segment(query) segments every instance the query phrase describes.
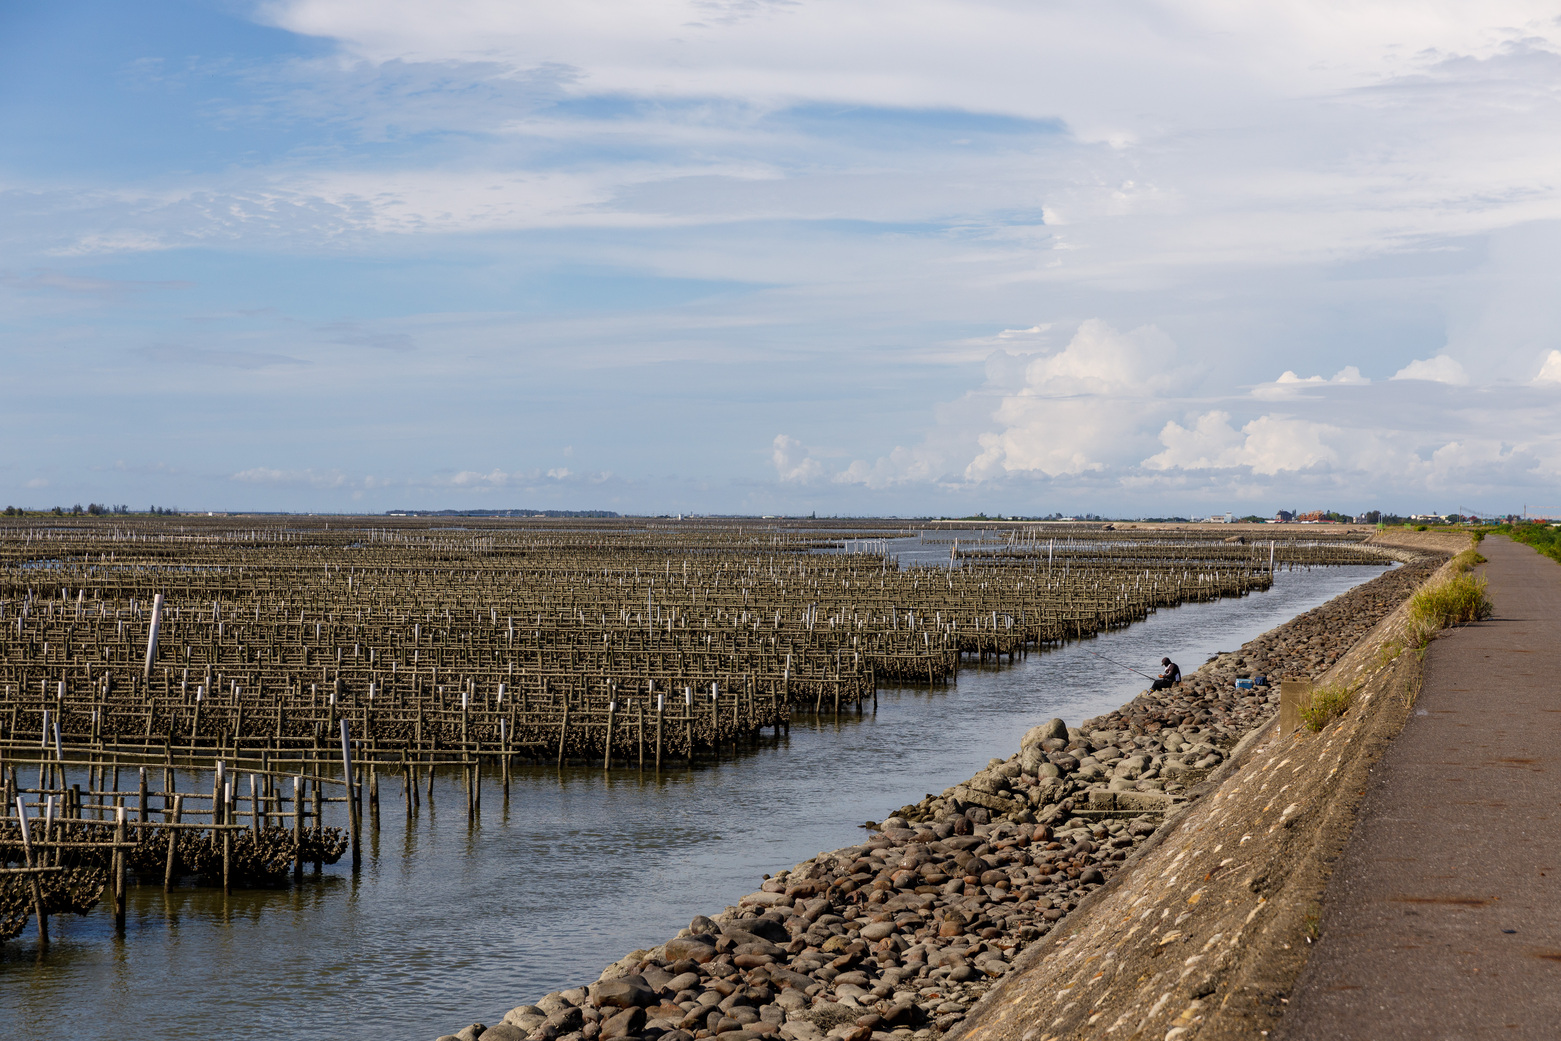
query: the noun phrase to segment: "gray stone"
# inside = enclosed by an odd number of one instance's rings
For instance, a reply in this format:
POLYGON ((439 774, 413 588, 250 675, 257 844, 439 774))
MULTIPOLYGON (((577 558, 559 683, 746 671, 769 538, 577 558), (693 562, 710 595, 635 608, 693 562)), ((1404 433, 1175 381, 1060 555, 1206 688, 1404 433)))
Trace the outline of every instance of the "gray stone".
POLYGON ((480 1041, 526 1041, 529 1031, 512 1024, 505 1022, 488 1028, 480 1036, 480 1041))
POLYGON ((663 989, 673 994, 697 987, 701 978, 696 972, 687 972, 680 975, 673 977, 668 981, 663 989))
POLYGON ((639 973, 649 987, 657 991, 665 990, 674 974, 654 965, 646 968, 639 973))
POLYGON ((691 937, 670 939, 665 946, 668 961, 676 961, 686 958, 700 964, 708 963, 717 955, 716 946, 691 937))
POLYGON ((776 996, 775 1005, 790 1011, 799 1011, 808 1007, 809 1003, 808 998, 798 989, 789 987, 776 996))
POLYGON ((543 1026, 552 1028, 556 1036, 566 1033, 579 1030, 584 1022, 582 1009, 570 1005, 550 1015, 545 1022, 543 1026))
MULTIPOLYGON (((505 1015, 503 1022, 514 1026, 528 1034, 546 1021, 546 1016, 536 1012, 523 1012, 519 1009, 515 1009, 505 1015)), ((522 1008, 529 1009, 534 1008, 533 1006, 523 1006, 522 1008)))
MULTIPOLYGON (((776 913, 774 911, 754 919, 746 919, 737 927, 760 939, 779 944, 784 944, 790 941, 790 935, 782 918, 770 916, 776 913)), ((728 927, 727 932, 731 932, 731 927, 728 927)))
POLYGON ((609 1041, 637 1034, 643 1029, 646 1021, 646 1014, 642 1007, 629 1007, 602 1022, 599 1036, 602 1041, 609 1041))
POLYGON ((1120 760, 1112 770, 1112 777, 1130 780, 1134 780, 1140 777, 1148 767, 1150 763, 1149 757, 1142 755, 1133 755, 1120 760))
POLYGON ((590 987, 590 998, 599 1007, 627 1008, 632 1007, 646 1007, 657 1003, 656 993, 639 976, 625 976, 617 979, 600 982, 590 987))
POLYGON ((454 1035, 457 1041, 478 1041, 483 1032, 487 1029, 486 1026, 480 1023, 474 1023, 458 1032, 454 1035))

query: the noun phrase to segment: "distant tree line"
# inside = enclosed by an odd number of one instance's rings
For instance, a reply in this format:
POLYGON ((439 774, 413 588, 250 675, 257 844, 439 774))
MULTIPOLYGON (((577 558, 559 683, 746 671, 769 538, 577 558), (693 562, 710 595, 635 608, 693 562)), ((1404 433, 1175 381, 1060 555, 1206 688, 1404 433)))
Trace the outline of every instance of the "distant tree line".
MULTIPOLYGON (((29 510, 21 507, 7 506, 3 512, 5 517, 17 517, 38 514, 57 516, 82 516, 128 515, 132 512, 129 506, 124 504, 110 505, 91 503, 85 506, 78 503, 70 507, 55 506, 48 510, 29 510)), ((160 507, 150 506, 147 512, 154 515, 178 515, 180 511, 175 508, 160 507)))

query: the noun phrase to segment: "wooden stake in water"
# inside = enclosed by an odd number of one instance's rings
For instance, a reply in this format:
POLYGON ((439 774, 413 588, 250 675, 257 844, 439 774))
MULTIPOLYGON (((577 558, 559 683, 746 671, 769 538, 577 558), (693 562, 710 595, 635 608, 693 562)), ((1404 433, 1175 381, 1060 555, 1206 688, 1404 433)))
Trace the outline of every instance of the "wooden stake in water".
MULTIPOLYGON (((29 876, 40 947, 47 946, 49 942, 47 916, 44 911, 41 890, 37 874, 29 876)), ((25 866, 31 868, 35 866, 31 845, 29 823, 24 798, 17 794, 16 801, 25 866)))
POLYGON ((304 790, 305 780, 301 771, 294 780, 293 804, 294 822, 293 834, 295 847, 294 866, 294 882, 301 880, 304 860, 302 848, 303 842, 304 820, 306 812, 304 801, 304 790))
POLYGON ((349 724, 344 717, 340 722, 340 729, 344 777, 347 787, 347 796, 352 855, 352 866, 355 871, 361 866, 360 809, 353 777, 349 724))
POLYGON ((124 806, 118 806, 116 810, 115 848, 113 852, 113 872, 115 928, 117 934, 123 936, 125 932, 127 899, 126 870, 127 855, 123 847, 126 840, 126 812, 124 806))
MULTIPOLYGON (((173 881, 176 859, 178 828, 170 828, 168 832, 168 846, 165 870, 164 890, 169 890, 173 881)), ((171 813, 171 823, 176 824, 181 823, 183 794, 175 794, 173 798, 173 807, 171 813)))

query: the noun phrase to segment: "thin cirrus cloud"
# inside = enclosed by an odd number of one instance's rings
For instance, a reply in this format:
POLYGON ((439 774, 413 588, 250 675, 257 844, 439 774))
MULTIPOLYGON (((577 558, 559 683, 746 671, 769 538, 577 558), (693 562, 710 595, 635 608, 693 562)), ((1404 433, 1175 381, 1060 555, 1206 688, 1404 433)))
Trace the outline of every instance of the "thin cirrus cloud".
POLYGON ((201 367, 221 369, 255 370, 309 365, 308 361, 287 355, 252 351, 204 348, 177 344, 151 344, 138 349, 133 353, 139 358, 166 365, 181 367, 201 367))

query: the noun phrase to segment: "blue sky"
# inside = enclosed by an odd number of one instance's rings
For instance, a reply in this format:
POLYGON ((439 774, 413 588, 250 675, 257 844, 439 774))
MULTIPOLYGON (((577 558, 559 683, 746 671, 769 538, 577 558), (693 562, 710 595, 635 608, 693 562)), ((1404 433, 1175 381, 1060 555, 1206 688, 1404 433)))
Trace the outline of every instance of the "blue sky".
POLYGON ((92 501, 207 509, 606 508, 629 512, 1159 514, 1306 509, 1561 509, 1561 184, 1561 23, 1542 3, 1226 4, 673 0, 556 5, 280 0, 274 3, 0 4, 0 499, 34 507, 92 501))

